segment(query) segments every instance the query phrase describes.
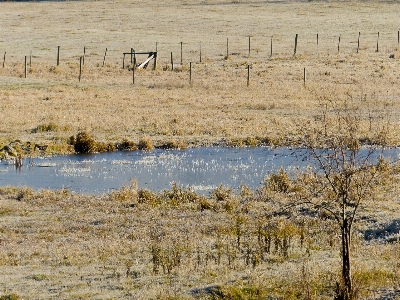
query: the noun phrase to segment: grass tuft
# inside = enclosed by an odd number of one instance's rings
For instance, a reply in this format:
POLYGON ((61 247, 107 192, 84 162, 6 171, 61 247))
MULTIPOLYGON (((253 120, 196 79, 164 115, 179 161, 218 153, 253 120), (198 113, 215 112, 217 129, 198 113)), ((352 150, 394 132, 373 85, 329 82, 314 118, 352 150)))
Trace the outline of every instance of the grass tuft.
POLYGON ((144 137, 140 139, 138 145, 138 149, 141 150, 150 151, 154 149, 153 141, 149 138, 148 137, 144 137))
POLYGON ((98 146, 96 141, 86 132, 79 132, 76 137, 76 138, 71 141, 74 143, 74 148, 75 152, 80 153, 94 153, 98 152, 98 146))
POLYGON ((0 296, 0 300, 19 300, 21 299, 17 294, 13 293, 11 294, 0 296))
POLYGON ((116 144, 116 148, 121 151, 134 151, 138 150, 138 148, 137 144, 133 142, 128 140, 129 139, 123 139, 122 142, 116 144))

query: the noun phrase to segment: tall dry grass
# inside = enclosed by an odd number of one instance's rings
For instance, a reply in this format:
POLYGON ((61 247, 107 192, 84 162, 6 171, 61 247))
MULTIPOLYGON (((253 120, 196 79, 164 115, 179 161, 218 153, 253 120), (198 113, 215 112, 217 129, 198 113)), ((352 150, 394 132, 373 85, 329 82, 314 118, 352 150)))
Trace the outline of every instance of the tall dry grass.
MULTIPOLYGON (((2 291, 0 295, 18 295, 17 299, 52 298, 106 299, 110 298, 131 299, 254 299, 269 297, 275 299, 332 299, 340 272, 339 238, 334 222, 322 214, 318 216, 303 211, 293 218, 272 216, 284 201, 286 191, 275 188, 281 177, 278 173, 257 191, 243 190, 241 194, 236 194, 222 186, 204 197, 175 185, 169 190, 157 193, 138 189, 135 182, 109 194, 98 196, 71 195, 68 190, 50 191, 34 191, 28 188, 1 188, 0 193, 1 208, 0 213, 0 266, 2 291)), ((400 251, 398 239, 398 196, 367 201, 356 222, 352 245, 353 280, 355 289, 361 300, 386 295, 395 295, 399 287, 399 274, 398 261, 400 251)), ((398 186, 394 185, 391 192, 398 195, 398 186)))

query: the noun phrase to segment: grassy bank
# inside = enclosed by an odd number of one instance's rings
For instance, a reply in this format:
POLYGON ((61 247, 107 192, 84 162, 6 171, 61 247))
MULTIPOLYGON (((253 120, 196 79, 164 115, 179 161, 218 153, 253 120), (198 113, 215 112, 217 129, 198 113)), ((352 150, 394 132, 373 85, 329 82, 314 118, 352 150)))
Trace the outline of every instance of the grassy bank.
MULTIPOLYGON (((175 186, 160 193, 140 190, 133 184, 110 194, 99 196, 70 195, 67 190, 35 192, 28 188, 1 188, 1 265, 3 295, 17 295, 17 299, 43 299, 47 298, 86 299, 257 299, 268 296, 272 299, 332 299, 340 271, 339 238, 332 220, 323 216, 300 214, 293 218, 271 216, 284 202, 282 195, 266 184, 256 191, 243 188, 240 194, 233 194, 229 188, 220 187, 205 197, 175 186)), ((398 230, 398 196, 365 203, 357 222, 352 249, 354 283, 358 294, 362 299, 394 294, 399 285, 398 259, 400 254, 396 234, 398 230)), ((395 188, 392 195, 399 194, 395 188)))

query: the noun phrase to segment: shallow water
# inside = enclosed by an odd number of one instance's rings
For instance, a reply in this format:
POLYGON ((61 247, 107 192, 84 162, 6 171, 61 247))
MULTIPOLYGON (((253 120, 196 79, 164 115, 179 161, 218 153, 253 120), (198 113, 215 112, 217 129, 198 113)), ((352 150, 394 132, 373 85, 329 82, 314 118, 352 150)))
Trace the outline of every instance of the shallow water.
POLYGON ((258 187, 268 173, 280 168, 292 166, 296 160, 289 148, 281 148, 277 151, 270 148, 216 148, 198 148, 182 150, 163 150, 157 149, 153 151, 116 152, 86 155, 72 155, 35 158, 29 167, 30 159, 25 160, 21 169, 16 169, 14 165, 4 161, 0 162, 0 186, 29 186, 37 189, 46 188, 55 189, 66 188, 74 192, 97 194, 120 188, 124 185, 129 184, 131 178, 136 178, 140 187, 156 191, 170 189, 173 181, 182 187, 190 187, 196 191, 204 193, 221 185, 235 188, 244 185, 254 188, 258 187))
POLYGON ((143 151, 106 153, 85 155, 72 155, 35 158, 32 163, 29 159, 24 160, 24 164, 20 169, 16 169, 10 162, 0 161, 0 186, 27 186, 37 189, 56 189, 67 188, 72 192, 92 194, 99 194, 112 191, 128 184, 132 178, 137 179, 140 188, 144 188, 155 191, 170 189, 174 181, 181 187, 191 187, 194 191, 205 194, 222 184, 226 187, 238 188, 243 185, 253 188, 259 188, 266 176, 282 167, 289 171, 293 171, 299 168, 305 168, 309 163, 305 162, 300 158, 302 153, 297 148, 294 156, 293 149, 287 148, 272 149, 267 147, 247 148, 198 148, 182 150, 163 150, 157 149, 150 152, 143 151))

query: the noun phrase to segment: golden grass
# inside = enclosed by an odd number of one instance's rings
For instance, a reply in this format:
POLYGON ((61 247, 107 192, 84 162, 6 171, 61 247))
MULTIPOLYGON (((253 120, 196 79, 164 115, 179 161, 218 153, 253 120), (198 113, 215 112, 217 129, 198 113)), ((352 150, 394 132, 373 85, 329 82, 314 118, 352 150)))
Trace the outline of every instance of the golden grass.
POLYGON ((114 2, 14 3, 2 3, 2 29, 8 36, 0 41, 0 51, 7 52, 5 68, 0 68, 1 139, 9 142, 18 138, 24 141, 50 144, 56 139, 65 140, 81 131, 86 131, 99 141, 116 143, 126 138, 137 143, 144 134, 152 139, 155 146, 165 144, 175 137, 189 145, 232 142, 232 145, 243 145, 245 141, 269 139, 276 144, 291 144, 297 134, 296 125, 306 124, 320 112, 320 100, 346 99, 367 107, 371 113, 365 120, 377 119, 382 110, 391 114, 392 144, 399 144, 399 92, 397 85, 399 79, 398 60, 389 56, 397 54, 397 25, 395 21, 399 3, 359 2, 346 3, 340 2, 287 3, 210 1, 202 2, 163 2, 163 6, 146 1, 136 5, 121 1, 114 2), (158 70, 137 70, 133 87, 131 72, 122 69, 122 53, 131 49, 153 51, 157 43, 159 53, 158 70), (27 79, 20 78, 23 74, 23 55, 28 54, 33 52, 32 65, 27 79), (79 56, 83 55, 83 46, 87 46, 82 81, 78 83, 79 67, 79 56), (294 37, 296 33, 300 34, 297 54, 293 57, 294 37), (176 72, 170 72, 170 52, 174 52, 176 72), (246 88, 247 64, 251 65, 250 86, 246 88), (188 62, 193 61, 192 84, 189 83, 188 62), (56 67, 57 45, 61 46, 61 63, 56 67), (41 126, 50 124, 62 130, 39 130, 41 126), (225 60, 226 38, 229 38, 230 57, 225 60), (376 52, 377 29, 380 31, 380 51, 376 52), (252 36, 250 58, 247 51, 248 35, 252 36), (180 45, 183 41, 183 66, 180 65, 180 45), (361 30, 361 47, 357 54, 357 38, 361 30), (273 34, 273 54, 270 58, 270 38, 273 34), (107 46, 106 65, 102 67, 104 50, 107 46), (341 37, 340 53, 336 53, 339 33, 341 37), (303 84, 303 71, 306 67, 306 85, 303 84), (46 14, 46 21, 36 16, 46 14), (200 62, 200 41, 202 52, 202 62, 200 62), (318 48, 315 40, 319 33, 318 48))
MULTIPOLYGON (((275 208, 279 193, 268 195, 268 190, 256 194, 244 193, 237 195, 221 186, 208 196, 200 196, 174 185, 171 189, 157 194, 145 190, 137 191, 137 184, 133 182, 119 190, 102 196, 87 196, 71 194, 67 190, 51 191, 43 190, 36 192, 28 188, 1 188, 0 193, 1 208, 0 213, 0 266, 2 291, 4 295, 16 294, 22 299, 51 298, 107 299, 112 298, 129 299, 256 299, 261 296, 271 296, 277 299, 331 299, 340 270, 339 237, 335 235, 334 223, 328 219, 303 216, 291 220, 284 218, 271 219, 267 213, 275 208), (275 201, 267 200, 270 195, 275 201)), ((352 247, 354 283, 359 295, 363 298, 398 289, 400 274, 398 262, 400 255, 399 242, 385 242, 376 238, 365 240, 364 233, 373 232, 383 237, 390 229, 391 223, 400 219, 397 198, 393 200, 382 199, 364 203, 369 208, 362 210, 356 226, 352 247)), ((388 237, 396 237, 397 226, 388 237)))

